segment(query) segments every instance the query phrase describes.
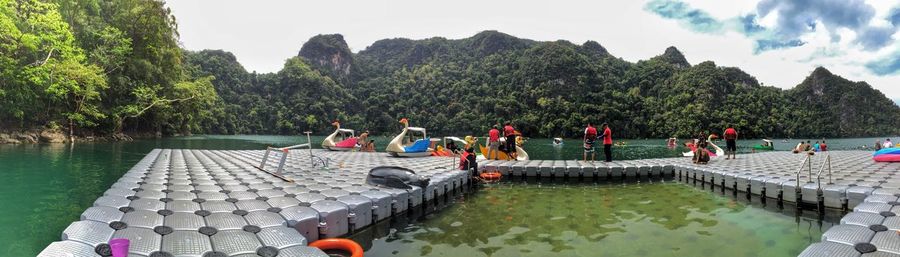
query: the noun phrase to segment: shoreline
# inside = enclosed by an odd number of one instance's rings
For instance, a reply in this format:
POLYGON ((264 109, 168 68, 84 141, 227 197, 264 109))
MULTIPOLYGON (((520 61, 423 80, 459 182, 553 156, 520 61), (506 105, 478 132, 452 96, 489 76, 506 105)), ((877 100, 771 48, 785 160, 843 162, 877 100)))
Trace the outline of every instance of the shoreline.
POLYGON ((174 136, 163 136, 150 133, 118 133, 100 136, 90 135, 86 135, 69 137, 62 131, 58 129, 31 129, 29 130, 0 130, 0 144, 43 144, 48 143, 52 144, 61 143, 90 142, 127 142, 139 139, 173 137, 174 136))

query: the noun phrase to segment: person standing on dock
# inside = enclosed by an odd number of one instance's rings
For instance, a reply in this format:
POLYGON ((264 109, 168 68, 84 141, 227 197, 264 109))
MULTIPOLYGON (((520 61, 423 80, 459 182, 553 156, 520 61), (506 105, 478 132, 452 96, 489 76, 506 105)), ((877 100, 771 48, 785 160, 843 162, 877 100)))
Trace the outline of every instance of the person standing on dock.
POLYGON ((736 131, 733 127, 729 126, 724 132, 724 137, 726 141, 726 160, 731 159, 736 159, 736 141, 738 137, 738 133, 736 131))
POLYGON ((494 125, 489 132, 488 143, 488 152, 486 156, 485 155, 486 159, 490 160, 494 160, 499 151, 500 141, 499 143, 500 132, 498 129, 498 125, 494 125))
POLYGON ((595 149, 594 145, 597 138, 597 130, 590 121, 585 129, 584 136, 584 147, 583 160, 587 162, 587 155, 590 154, 591 156, 591 161, 595 161, 595 149))
POLYGON ((474 148, 471 147, 466 149, 462 156, 463 161, 460 165, 463 170, 472 170, 471 176, 478 178, 480 174, 478 170, 477 160, 474 152, 474 148))
POLYGON ((603 123, 602 126, 604 131, 602 136, 603 138, 604 150, 605 158, 605 162, 611 162, 612 160, 611 148, 613 143, 612 141, 612 137, 611 135, 612 133, 607 123, 603 123))
POLYGON ((503 129, 504 135, 506 139, 506 147, 507 155, 509 160, 516 160, 517 158, 516 153, 517 155, 516 146, 516 133, 513 127, 510 122, 506 122, 506 123, 503 129))

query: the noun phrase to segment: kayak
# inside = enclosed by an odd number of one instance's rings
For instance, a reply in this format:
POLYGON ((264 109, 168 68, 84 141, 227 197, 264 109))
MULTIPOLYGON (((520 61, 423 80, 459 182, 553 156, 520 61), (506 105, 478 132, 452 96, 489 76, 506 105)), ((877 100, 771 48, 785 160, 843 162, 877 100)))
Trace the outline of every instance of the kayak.
POLYGON ((774 150, 774 147, 772 146, 755 145, 754 145, 753 148, 753 149, 760 150, 774 150))
POLYGON ((900 154, 900 148, 887 148, 883 149, 877 151, 872 155, 876 156, 888 154, 900 154))
POLYGON ((873 160, 877 162, 900 162, 900 154, 880 154, 882 155, 877 155, 873 157, 873 160))
MULTIPOLYGON (((521 147, 517 146, 516 146, 517 156, 517 160, 522 161, 529 160, 528 155, 521 147)), ((508 160, 509 158, 505 152, 497 150, 495 154, 493 154, 496 160, 508 160)), ((488 153, 488 148, 480 144, 479 145, 479 149, 483 157, 487 158, 486 154, 488 153)))

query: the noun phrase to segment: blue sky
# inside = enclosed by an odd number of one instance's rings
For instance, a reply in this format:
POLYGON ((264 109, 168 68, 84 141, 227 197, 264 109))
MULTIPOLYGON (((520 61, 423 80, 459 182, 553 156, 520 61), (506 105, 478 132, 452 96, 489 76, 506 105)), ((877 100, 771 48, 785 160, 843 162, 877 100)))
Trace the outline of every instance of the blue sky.
POLYGON ((587 40, 597 41, 615 55, 630 61, 646 59, 659 54, 668 46, 677 46, 693 64, 710 59, 721 66, 734 66, 743 69, 767 85, 788 88, 795 86, 817 66, 823 66, 835 73, 855 81, 864 80, 894 99, 900 99, 900 8, 900 1, 872 0, 705 0, 690 1, 668 0, 616 1, 484 1, 468 0, 446 1, 382 0, 360 1, 220 0, 216 1, 181 0, 166 2, 178 19, 182 45, 188 49, 222 49, 233 52, 249 71, 272 72, 281 68, 285 59, 295 55, 306 40, 317 34, 342 33, 353 51, 361 51, 378 39, 401 37, 416 39, 433 37, 464 38, 484 30, 496 30, 520 37, 545 41, 564 39, 580 44, 587 40))

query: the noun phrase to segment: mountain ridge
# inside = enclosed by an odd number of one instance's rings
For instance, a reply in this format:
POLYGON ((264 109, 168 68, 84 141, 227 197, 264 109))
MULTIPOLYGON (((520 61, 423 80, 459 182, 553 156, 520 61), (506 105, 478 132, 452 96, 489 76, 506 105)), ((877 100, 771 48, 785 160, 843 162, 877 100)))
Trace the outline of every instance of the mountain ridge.
MULTIPOLYGON (((650 137, 689 136, 700 130, 716 131, 732 123, 750 137, 801 136, 863 136, 897 132, 895 120, 900 120, 900 109, 882 106, 890 99, 864 82, 847 81, 822 67, 814 69, 804 82, 811 79, 819 83, 801 83, 789 89, 762 86, 755 77, 736 67, 724 67, 707 60, 693 65, 676 46, 668 47, 658 56, 632 63, 610 54, 599 42, 587 41, 579 45, 565 40, 539 41, 518 38, 498 31, 484 31, 467 38, 449 39, 438 37, 416 40, 403 38, 381 39, 357 53, 350 52, 340 34, 315 36, 302 46, 298 56, 310 69, 336 81, 335 87, 349 90, 355 101, 343 104, 347 110, 322 110, 316 114, 306 113, 299 116, 317 120, 342 119, 346 124, 381 131, 391 131, 396 119, 407 117, 420 126, 428 127, 440 133, 470 134, 486 130, 490 124, 507 121, 519 122, 522 132, 543 136, 575 136, 586 121, 608 121, 617 127, 625 137, 650 137), (883 114, 861 105, 859 99, 876 100, 883 114), (818 96, 832 96, 838 109, 816 100, 818 96), (804 111, 807 106, 820 106, 821 112, 804 111), (845 99, 836 96, 848 93, 858 97, 845 99)), ((318 129, 328 129, 325 125, 295 119, 292 124, 307 124, 318 129)), ((272 91, 271 84, 262 87, 272 91)))

